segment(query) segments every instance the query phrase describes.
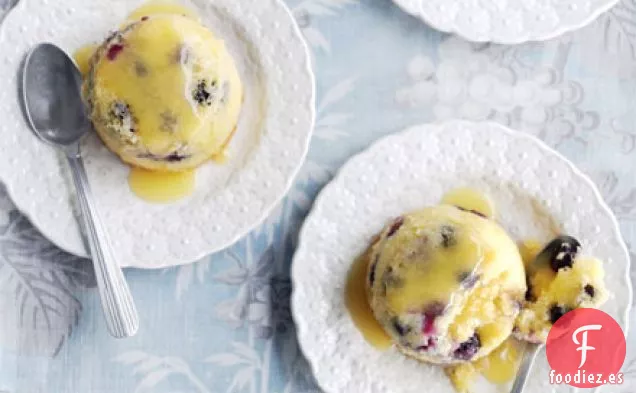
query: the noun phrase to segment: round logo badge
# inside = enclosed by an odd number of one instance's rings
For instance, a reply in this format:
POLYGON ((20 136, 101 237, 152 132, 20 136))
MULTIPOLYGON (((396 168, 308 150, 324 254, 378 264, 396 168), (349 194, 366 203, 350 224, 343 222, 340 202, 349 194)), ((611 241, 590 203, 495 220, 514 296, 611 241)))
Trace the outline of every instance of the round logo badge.
POLYGON ((554 324, 548 335, 546 346, 546 350, 548 361, 552 370, 550 377, 552 383, 566 384, 581 388, 590 388, 608 384, 622 384, 622 377, 619 372, 625 360, 626 354, 626 345, 625 336, 619 324, 610 316, 606 313, 595 309, 576 309, 565 314, 554 324))

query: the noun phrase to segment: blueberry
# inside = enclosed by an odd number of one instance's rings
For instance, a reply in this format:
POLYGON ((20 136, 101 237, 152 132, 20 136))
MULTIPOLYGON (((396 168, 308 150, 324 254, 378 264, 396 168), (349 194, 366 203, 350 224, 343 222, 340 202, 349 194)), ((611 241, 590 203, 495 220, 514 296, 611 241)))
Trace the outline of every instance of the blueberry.
POLYGON ((421 332, 425 335, 430 335, 435 333, 435 322, 438 316, 442 315, 446 307, 443 303, 439 302, 435 302, 428 305, 424 311, 423 316, 421 332))
POLYGON ((454 352, 454 357, 458 359, 464 360, 468 360, 472 359, 479 350, 481 346, 481 342, 478 333, 476 333, 466 341, 460 344, 458 348, 454 352))
POLYGON ((428 305, 423 313, 427 316, 434 316, 436 317, 443 314, 446 308, 446 306, 444 303, 436 301, 428 305))
POLYGON ((480 212, 472 209, 468 209, 458 206, 454 206, 463 211, 464 211, 472 213, 479 216, 483 218, 487 218, 487 216, 480 212))
POLYGON ((402 287, 404 283, 403 279, 396 274, 390 265, 385 271, 382 277, 382 283, 386 294, 387 289, 392 288, 397 288, 402 287))
POLYGON ((193 98, 198 104, 203 105, 205 104, 209 106, 212 102, 212 94, 208 88, 206 80, 200 80, 197 84, 193 94, 193 98))
POLYGON ((169 162, 178 162, 188 158, 188 156, 186 155, 184 155, 178 152, 174 152, 166 156, 165 156, 163 160, 169 162))
POLYGON ((404 217, 400 216, 395 219, 391 225, 387 233, 386 237, 388 238, 394 235, 404 223, 404 217))
POLYGON ((129 105, 125 103, 120 101, 116 101, 112 104, 111 113, 121 121, 130 116, 130 110, 129 105))
POLYGON ((369 271, 369 283, 372 287, 375 281, 375 273, 379 257, 380 256, 376 255, 375 259, 371 265, 369 271))
POLYGON ((533 293, 532 294, 532 290, 529 288, 526 292, 525 296, 525 300, 529 302, 534 302, 537 300, 533 293))
POLYGON ((178 162, 184 160, 190 157, 190 155, 185 154, 181 152, 175 151, 165 156, 163 156, 150 153, 145 153, 138 155, 139 158, 146 159, 155 160, 153 161, 178 162))
POLYGON ((579 252, 581 247, 580 241, 570 236, 562 235, 553 240, 542 250, 537 258, 546 258, 549 260, 551 268, 556 272, 563 268, 571 267, 579 252))
POLYGON ((592 285, 588 284, 584 287, 584 289, 585 293, 589 295, 589 296, 593 298, 595 295, 595 289, 592 285))
POLYGON ((121 52, 123 51, 124 47, 122 44, 116 43, 109 47, 106 54, 107 58, 111 61, 114 61, 121 52))
POLYGON ((435 347, 437 343, 437 338, 435 337, 428 337, 428 338, 425 344, 421 345, 416 348, 417 351, 427 351, 430 349, 435 347))
POLYGON ((120 126, 128 125, 130 132, 134 133, 135 129, 132 125, 133 121, 132 118, 132 114, 129 105, 124 102, 120 101, 115 101, 111 104, 110 115, 112 120, 114 121, 120 126))
POLYGON ((452 226, 445 225, 440 228, 440 232, 442 240, 441 244, 445 248, 447 248, 453 246, 457 243, 456 235, 456 231, 455 230, 452 226))
POLYGON ((527 289, 525 296, 525 300, 531 302, 532 302, 536 301, 536 297, 534 295, 532 290, 532 286, 530 282, 530 280, 526 279, 527 289))
POLYGON ((402 323, 399 319, 398 317, 394 317, 391 322, 392 322, 392 326, 393 328, 399 336, 404 336, 410 332, 411 331, 411 327, 402 323))
POLYGON ((465 271, 467 272, 461 272, 458 276, 458 280, 464 288, 469 289, 473 288, 476 284, 478 281, 480 277, 479 275, 474 273, 475 272, 471 272, 465 271))
POLYGON ((146 76, 148 74, 148 70, 144 63, 140 61, 136 61, 134 65, 134 69, 137 76, 142 77, 146 76))
POLYGON ((169 111, 165 111, 160 114, 161 120, 161 122, 160 129, 165 132, 169 132, 171 133, 175 131, 178 124, 178 121, 176 117, 172 112, 168 110, 169 111))
POLYGON ((436 316, 427 314, 425 314, 423 318, 421 332, 425 335, 430 335, 435 333, 435 324, 436 316))
POLYGON ((572 310, 571 309, 567 307, 558 305, 555 304, 550 308, 549 313, 550 320, 552 324, 556 323, 560 318, 568 312, 572 310))

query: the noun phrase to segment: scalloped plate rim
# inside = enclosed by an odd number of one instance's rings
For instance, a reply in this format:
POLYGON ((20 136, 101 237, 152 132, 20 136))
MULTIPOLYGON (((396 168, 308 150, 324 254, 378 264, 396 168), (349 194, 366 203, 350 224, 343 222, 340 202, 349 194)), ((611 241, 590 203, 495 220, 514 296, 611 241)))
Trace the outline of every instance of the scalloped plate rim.
POLYGON ((618 4, 621 0, 609 0, 602 6, 598 7, 585 18, 578 23, 567 25, 563 25, 548 33, 533 35, 526 31, 524 35, 507 38, 487 36, 482 38, 475 37, 470 35, 455 25, 443 25, 419 10, 415 10, 408 6, 410 0, 392 0, 396 5, 405 12, 410 15, 421 19, 431 27, 441 32, 456 35, 470 42, 483 43, 491 43, 509 45, 519 44, 528 42, 547 41, 563 35, 580 29, 590 24, 603 14, 607 12, 618 4))

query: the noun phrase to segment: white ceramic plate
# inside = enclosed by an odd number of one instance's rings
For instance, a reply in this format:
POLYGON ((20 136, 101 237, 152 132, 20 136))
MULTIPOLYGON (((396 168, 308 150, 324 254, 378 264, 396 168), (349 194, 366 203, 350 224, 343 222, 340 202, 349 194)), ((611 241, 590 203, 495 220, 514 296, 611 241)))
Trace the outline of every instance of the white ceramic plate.
MULTIPOLYGON (((474 187, 492 197, 497 210, 496 219, 517 239, 549 240, 558 231, 573 235, 582 241, 584 253, 595 255, 605 261, 606 281, 614 294, 603 308, 627 331, 632 292, 629 276, 629 257, 615 218, 591 181, 563 157, 533 137, 490 123, 451 122, 444 124, 421 125, 383 139, 345 164, 337 176, 321 193, 303 227, 292 267, 293 291, 292 307, 301 346, 311 365, 319 383, 327 393, 348 392, 384 392, 421 393, 424 385, 427 392, 455 393, 441 368, 413 361, 393 350, 381 352, 368 345, 351 320, 344 303, 344 289, 348 270, 355 258, 363 252, 374 235, 392 218, 406 211, 438 203, 444 192, 457 187, 474 187)), ((548 362, 542 354, 532 373, 526 393, 569 392, 568 388, 548 385, 548 362)), ((481 381, 474 393, 497 393, 496 387, 481 381)))
POLYGON ((433 27, 441 31, 455 33, 470 41, 483 42, 487 41, 508 44, 532 41, 546 40, 587 25, 602 13, 618 3, 618 0, 552 0, 532 1, 510 0, 394 0, 394 2, 407 12, 422 19, 433 27))
MULTIPOLYGON (((176 203, 165 205, 148 204, 132 194, 127 183, 128 169, 92 135, 83 146, 90 182, 112 241, 117 258, 123 266, 154 268, 187 263, 230 245, 258 224, 287 191, 306 154, 314 119, 314 84, 308 51, 292 16, 280 0, 191 0, 185 3, 201 15, 204 23, 224 39, 235 59, 245 86, 245 100, 237 131, 229 147, 230 159, 225 165, 208 164, 197 170, 197 189, 192 196, 176 203)), ((50 147, 43 144, 31 133, 23 119, 17 100, 17 71, 26 51, 40 41, 50 41, 71 52, 88 43, 99 42, 133 10, 142 4, 142 0, 22 0, 4 21, 0 36, 0 75, 4 76, 0 81, 0 175, 15 203, 42 233, 63 249, 78 255, 86 255, 73 212, 73 188, 62 158, 50 147)))

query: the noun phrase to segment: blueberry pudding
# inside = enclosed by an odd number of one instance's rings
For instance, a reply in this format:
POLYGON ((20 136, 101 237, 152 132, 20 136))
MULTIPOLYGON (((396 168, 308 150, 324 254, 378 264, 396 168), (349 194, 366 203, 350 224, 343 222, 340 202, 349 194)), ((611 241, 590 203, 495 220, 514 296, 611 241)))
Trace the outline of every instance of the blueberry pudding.
POLYGON ((526 341, 537 342, 544 342, 547 338, 550 329, 557 320, 568 312, 577 308, 598 308, 608 299, 608 292, 604 283, 604 272, 601 261, 597 259, 580 256, 581 245, 578 240, 570 236, 559 236, 543 247, 536 243, 529 243, 522 246, 521 253, 526 264, 528 288, 522 310, 516 321, 515 330, 515 336, 526 341))
POLYGON ((156 171, 182 171, 195 168, 215 155, 222 154, 232 136, 237 123, 242 101, 242 85, 233 60, 222 42, 208 29, 191 17, 175 14, 154 14, 138 17, 110 35, 90 59, 88 72, 83 85, 83 94, 92 121, 97 132, 108 148, 120 156, 122 160, 134 166, 156 171))
POLYGON ((371 249, 366 282, 369 303, 375 317, 392 339, 398 349, 407 355, 423 361, 439 364, 463 363, 481 358, 497 348, 511 333, 526 291, 526 281, 523 263, 516 244, 498 224, 478 214, 449 205, 441 205, 406 214, 389 222, 371 249))

